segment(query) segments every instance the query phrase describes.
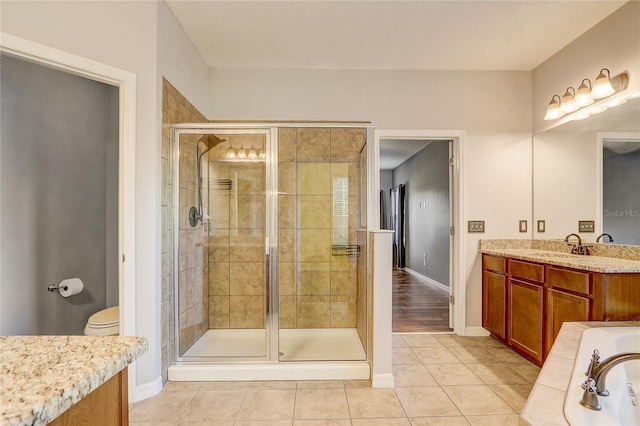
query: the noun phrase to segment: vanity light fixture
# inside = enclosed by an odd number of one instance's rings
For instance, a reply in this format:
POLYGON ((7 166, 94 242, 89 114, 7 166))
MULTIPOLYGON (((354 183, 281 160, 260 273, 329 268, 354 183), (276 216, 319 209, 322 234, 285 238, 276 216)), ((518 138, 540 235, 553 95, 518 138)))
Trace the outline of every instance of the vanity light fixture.
POLYGON ((560 105, 561 101, 559 95, 553 95, 553 96, 547 108, 546 114, 544 118, 546 120, 553 120, 561 117, 565 114, 560 105))
POLYGON ((568 87, 561 99, 559 95, 553 95, 552 99, 547 108, 544 120, 555 120, 569 114, 563 121, 580 120, 607 110, 610 107, 623 103, 626 98, 633 96, 633 94, 623 93, 628 86, 628 74, 624 72, 612 78, 610 76, 610 70, 602 67, 592 86, 590 79, 583 79, 576 92, 572 87, 568 87), (610 97, 607 101, 599 102, 593 106, 596 100, 601 100, 610 97), (579 111, 575 114, 571 114, 577 111, 579 111))
POLYGON ((615 90, 612 86, 610 79, 610 72, 607 68, 603 68, 598 75, 595 80, 593 85, 591 94, 594 99, 601 99, 609 96, 615 93, 615 90), (606 71, 606 75, 605 76, 604 71, 606 71))
POLYGON ((258 156, 260 159, 264 159, 266 158, 266 154, 264 148, 261 148, 259 152, 258 156))
POLYGON ((236 154, 235 150, 231 147, 230 146, 226 153, 225 157, 228 159, 235 159, 237 155, 236 154))
POLYGON ((245 149, 241 144, 241 147, 236 150, 231 145, 228 149, 225 155, 225 160, 240 161, 263 161, 266 157, 264 147, 260 147, 260 149, 256 149, 253 144, 249 149, 245 149))
POLYGON ((594 99, 591 95, 591 83, 589 79, 583 79, 583 80, 577 91, 575 95, 575 104, 579 107, 584 107, 590 105, 594 103, 594 99), (588 85, 584 83, 588 83, 588 85))
POLYGON ((576 111, 581 107, 576 104, 575 99, 575 91, 573 87, 568 87, 564 94, 562 98, 561 105, 562 111, 566 114, 576 111))
POLYGON ((253 145, 252 145, 248 152, 248 158, 251 159, 257 159, 258 157, 256 150, 253 145))
POLYGON ((242 159, 243 159, 247 158, 247 154, 243 146, 241 146, 237 153, 237 158, 242 159))

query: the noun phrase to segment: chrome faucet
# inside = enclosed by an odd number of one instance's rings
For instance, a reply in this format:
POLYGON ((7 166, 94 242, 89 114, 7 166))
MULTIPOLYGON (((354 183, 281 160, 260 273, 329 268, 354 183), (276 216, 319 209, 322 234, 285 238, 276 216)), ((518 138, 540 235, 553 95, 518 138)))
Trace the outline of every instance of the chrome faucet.
POLYGON ((586 255, 590 255, 590 246, 581 244, 583 243, 579 235, 574 233, 571 233, 565 237, 564 242, 572 246, 571 253, 573 254, 586 255), (570 243, 569 239, 574 235, 578 240, 578 244, 570 243))
POLYGON ((599 352, 596 348, 593 353, 591 361, 586 373, 588 377, 582 385, 584 392, 580 404, 592 410, 601 410, 599 403, 598 396, 609 396, 610 394, 606 387, 606 378, 610 370, 618 364, 631 360, 640 360, 640 352, 627 352, 614 355, 600 362, 599 359, 599 352))
POLYGON ((604 233, 600 235, 596 238, 596 243, 599 243, 601 238, 605 236, 608 237, 609 241, 609 243, 613 243, 614 241, 613 237, 609 234, 608 233, 604 233))

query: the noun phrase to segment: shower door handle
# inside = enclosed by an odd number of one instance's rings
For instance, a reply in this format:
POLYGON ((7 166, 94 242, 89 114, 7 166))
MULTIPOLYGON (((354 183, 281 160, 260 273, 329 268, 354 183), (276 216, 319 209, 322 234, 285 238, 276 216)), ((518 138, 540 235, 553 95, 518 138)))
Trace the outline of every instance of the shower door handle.
POLYGON ((271 298, 270 285, 270 256, 267 252, 265 255, 265 302, 266 306, 265 309, 267 316, 270 312, 270 307, 271 303, 270 302, 271 298))

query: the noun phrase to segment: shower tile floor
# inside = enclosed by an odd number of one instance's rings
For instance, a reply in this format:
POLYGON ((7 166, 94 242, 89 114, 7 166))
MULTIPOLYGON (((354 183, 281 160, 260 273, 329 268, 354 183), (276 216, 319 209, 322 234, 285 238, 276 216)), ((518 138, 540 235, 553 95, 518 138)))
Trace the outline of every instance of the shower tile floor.
POLYGON ((286 425, 290 426, 349 425, 355 426, 492 425, 518 425, 520 412, 539 372, 537 367, 490 337, 464 337, 448 334, 393 334, 393 369, 396 388, 370 388, 370 381, 293 381, 253 382, 168 382, 160 395, 130 405, 130 425, 135 426, 199 426, 210 425, 239 426, 286 425))
MULTIPOLYGON (((281 329, 279 333, 280 353, 280 361, 366 360, 366 356, 361 343, 356 328, 328 328, 326 329, 281 329)), ((209 330, 185 352, 184 357, 232 357, 236 356, 255 357, 265 356, 265 329, 220 329, 218 330, 209 330)))

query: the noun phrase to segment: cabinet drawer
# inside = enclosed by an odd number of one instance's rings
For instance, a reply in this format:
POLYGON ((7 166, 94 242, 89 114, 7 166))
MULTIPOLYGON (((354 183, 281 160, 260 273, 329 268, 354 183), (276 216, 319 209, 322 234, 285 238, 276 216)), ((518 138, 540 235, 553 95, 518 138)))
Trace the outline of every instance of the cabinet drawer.
POLYGON ((483 269, 493 271, 499 273, 504 274, 506 270, 506 259, 501 257, 493 256, 484 254, 483 257, 483 269))
POLYGON ((542 284, 544 281, 544 266, 539 264, 509 259, 508 270, 509 268, 509 276, 513 277, 527 280, 542 284))
POLYGON ((548 287, 556 288, 586 295, 590 295, 590 277, 589 273, 577 271, 555 268, 556 267, 549 266, 547 270, 547 283, 548 287))

